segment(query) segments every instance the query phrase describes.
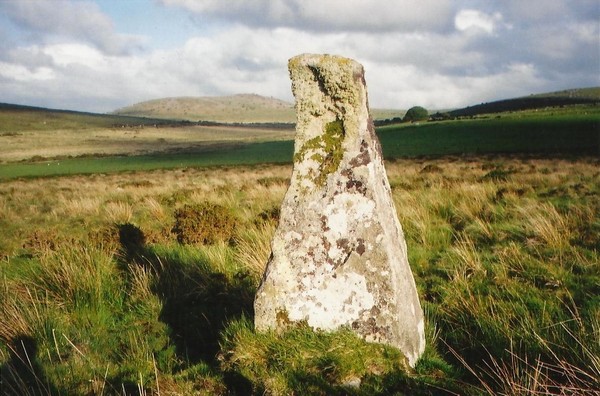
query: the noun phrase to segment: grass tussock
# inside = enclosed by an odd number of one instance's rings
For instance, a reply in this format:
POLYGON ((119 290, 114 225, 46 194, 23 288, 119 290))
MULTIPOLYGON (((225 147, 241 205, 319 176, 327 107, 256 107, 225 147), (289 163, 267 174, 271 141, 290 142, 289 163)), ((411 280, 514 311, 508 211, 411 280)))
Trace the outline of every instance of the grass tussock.
MULTIPOLYGON (((410 375, 406 360, 398 350, 381 344, 365 343, 350 330, 346 329, 331 333, 314 331, 303 323, 282 334, 270 333, 256 334, 253 329, 253 323, 245 318, 230 324, 223 336, 219 358, 222 367, 226 373, 233 373, 244 378, 245 391, 255 394, 283 395, 294 394, 354 394, 358 395, 389 394, 394 392, 428 394, 434 394, 443 391, 436 387, 435 380, 414 372, 410 375)), ((448 365, 441 364, 431 357, 426 357, 427 362, 437 369, 437 375, 441 378, 449 378, 452 373, 448 365)), ((427 372, 432 369, 421 365, 416 368, 427 372)))
POLYGON ((236 261, 242 265, 245 269, 251 272, 255 276, 260 278, 263 274, 271 252, 271 246, 270 242, 275 231, 275 224, 272 222, 266 222, 246 229, 237 233, 235 241, 236 248, 235 257, 236 261))
MULTIPOLYGON (((118 395, 233 394, 319 394, 382 395, 393 394, 448 395, 521 394, 525 395, 600 394, 600 257, 600 177, 597 160, 543 160, 494 157, 395 161, 387 164, 393 195, 406 238, 410 261, 426 316, 427 350, 414 369, 408 369, 397 349, 363 342, 346 329, 329 333, 314 331, 301 324, 282 334, 254 332, 252 321, 254 295, 270 253, 270 242, 279 218, 279 208, 291 170, 287 165, 203 170, 192 169, 7 181, 0 184, 0 370, 5 395, 88 394, 118 395), (186 220, 212 231, 227 216, 227 236, 180 239, 174 231, 183 209, 204 206, 223 209, 215 216, 186 216, 186 220)), ((192 226, 185 235, 201 234, 192 226)))

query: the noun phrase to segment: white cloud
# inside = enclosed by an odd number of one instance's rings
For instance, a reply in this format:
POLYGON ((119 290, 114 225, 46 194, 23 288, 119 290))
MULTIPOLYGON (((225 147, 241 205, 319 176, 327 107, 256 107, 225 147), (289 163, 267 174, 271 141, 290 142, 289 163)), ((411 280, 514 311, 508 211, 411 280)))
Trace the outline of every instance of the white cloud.
MULTIPOLYGON (((107 56, 92 47, 79 44, 48 45, 41 50, 53 60, 52 83, 46 85, 46 96, 59 107, 69 107, 71 102, 78 102, 78 109, 107 111, 139 101, 171 96, 198 96, 252 93, 292 100, 286 62, 289 58, 302 52, 335 53, 356 58, 365 65, 371 107, 404 108, 417 104, 432 108, 464 106, 476 101, 508 96, 540 83, 534 68, 527 65, 509 65, 497 73, 474 76, 449 75, 433 66, 422 66, 424 59, 419 57, 419 48, 424 48, 431 61, 437 57, 449 67, 460 68, 477 59, 477 55, 461 57, 453 55, 464 43, 458 34, 434 45, 435 40, 443 40, 442 36, 426 36, 398 33, 379 43, 389 49, 386 53, 373 53, 380 36, 366 33, 309 33, 287 28, 254 30, 248 27, 239 26, 222 32, 215 36, 190 38, 181 48, 155 51, 144 55, 107 56), (411 53, 415 53, 414 60, 410 61, 411 53)), ((24 85, 22 95, 32 95, 23 99, 34 100, 35 83, 30 75, 30 85, 24 85)))
POLYGON ((4 78, 18 81, 29 82, 33 81, 36 82, 53 79, 56 76, 52 69, 46 67, 42 67, 32 70, 22 65, 12 64, 4 62, 0 62, 0 76, 4 78))
POLYGON ((570 25, 569 30, 573 33, 575 37, 575 41, 580 41, 591 44, 595 44, 597 45, 600 38, 600 23, 596 23, 593 21, 587 22, 577 23, 570 25))
POLYGON ((388 31, 439 30, 448 28, 451 24, 452 4, 451 0, 380 0, 376 3, 364 0, 256 0, 252 1, 242 0, 223 1, 219 0, 160 0, 164 4, 170 6, 178 6, 199 14, 216 17, 250 26, 299 28, 317 31, 388 31))
POLYGON ((63 67, 74 64, 97 69, 111 58, 104 55, 97 49, 84 44, 74 43, 65 43, 63 44, 55 44, 46 46, 43 52, 52 59, 54 64, 57 66, 63 67))
POLYGON ((5 1, 0 4, 0 9, 15 23, 27 29, 40 36, 40 41, 46 41, 50 39, 64 37, 75 40, 91 43, 102 51, 111 54, 121 54, 130 52, 132 48, 138 48, 143 41, 141 37, 126 35, 117 33, 112 22, 100 9, 96 3, 85 1, 51 0, 53 1, 5 1))
POLYGON ((450 76, 439 73, 431 74, 413 66, 379 65, 376 73, 368 73, 367 78, 370 97, 374 99, 371 104, 374 107, 408 108, 416 105, 420 105, 430 109, 456 108, 482 102, 522 95, 526 92, 535 92, 543 85, 544 80, 539 77, 536 70, 532 65, 522 64, 510 64, 497 73, 483 76, 450 76))
POLYGON ((52 58, 43 52, 43 48, 37 45, 23 47, 11 48, 4 52, 4 59, 9 62, 21 65, 25 65, 31 69, 46 66, 51 67, 53 63, 52 58))
POLYGON ((489 34, 493 34, 497 28, 498 23, 502 21, 502 15, 499 13, 494 13, 492 16, 477 10, 467 9, 457 13, 454 22, 456 29, 460 31, 467 31, 473 29, 482 31, 489 34))

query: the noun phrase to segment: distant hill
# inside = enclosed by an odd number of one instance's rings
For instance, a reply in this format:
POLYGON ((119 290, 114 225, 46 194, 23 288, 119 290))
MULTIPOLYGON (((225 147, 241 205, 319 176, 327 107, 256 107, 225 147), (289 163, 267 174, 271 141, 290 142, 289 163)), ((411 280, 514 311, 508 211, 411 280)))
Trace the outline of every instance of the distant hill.
POLYGON ((17 131, 46 130, 105 128, 138 125, 174 125, 179 123, 167 120, 102 114, 54 109, 6 103, 0 103, 0 134, 5 133, 12 133, 17 131))
MULTIPOLYGON (((181 97, 157 99, 139 103, 116 110, 112 114, 145 117, 194 121, 206 121, 228 123, 295 123, 296 119, 295 110, 293 104, 279 99, 252 94, 237 94, 237 95, 214 97, 181 97)), ((374 119, 382 119, 402 116, 405 111, 390 109, 371 109, 374 119)))
POLYGON ((139 103, 116 110, 112 114, 170 119, 177 119, 193 121, 236 122, 256 123, 267 122, 295 122, 295 112, 292 104, 278 99, 252 94, 241 94, 232 96, 210 97, 183 97, 156 99, 139 103))
POLYGON ((581 104, 600 104, 600 87, 572 89, 547 93, 531 95, 529 96, 484 103, 455 110, 448 112, 450 116, 454 117, 475 116, 473 115, 496 113, 511 111, 527 110, 550 107, 556 107, 581 104))

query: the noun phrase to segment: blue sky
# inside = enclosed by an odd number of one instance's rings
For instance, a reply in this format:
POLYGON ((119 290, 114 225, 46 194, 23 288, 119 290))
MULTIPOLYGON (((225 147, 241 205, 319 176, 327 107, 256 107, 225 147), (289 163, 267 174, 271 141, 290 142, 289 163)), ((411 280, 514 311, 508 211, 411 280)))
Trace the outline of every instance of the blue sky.
POLYGON ((492 100, 577 87, 600 86, 600 2, 596 0, 505 0, 501 1, 459 0, 145 0, 0 0, 0 102, 99 112, 108 112, 136 102, 164 97, 187 96, 215 96, 242 93, 254 93, 292 101, 286 63, 290 57, 305 52, 337 54, 354 58, 365 66, 371 106, 381 108, 405 108, 419 104, 431 109, 459 107, 492 100))

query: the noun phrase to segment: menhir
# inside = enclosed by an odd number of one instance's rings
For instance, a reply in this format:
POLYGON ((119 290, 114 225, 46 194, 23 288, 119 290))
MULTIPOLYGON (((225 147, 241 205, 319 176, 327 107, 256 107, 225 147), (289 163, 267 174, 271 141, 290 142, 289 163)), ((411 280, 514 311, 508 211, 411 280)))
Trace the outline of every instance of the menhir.
POLYGON ((283 329, 296 322, 303 322, 316 329, 333 330, 346 325, 368 341, 385 343, 401 349, 412 367, 425 348, 423 314, 407 257, 406 244, 395 210, 378 140, 369 113, 363 66, 353 60, 336 56, 306 54, 292 58, 289 62, 292 90, 296 100, 297 121, 293 172, 290 186, 282 203, 280 221, 272 242, 272 253, 255 300, 255 325, 257 330, 283 329))

